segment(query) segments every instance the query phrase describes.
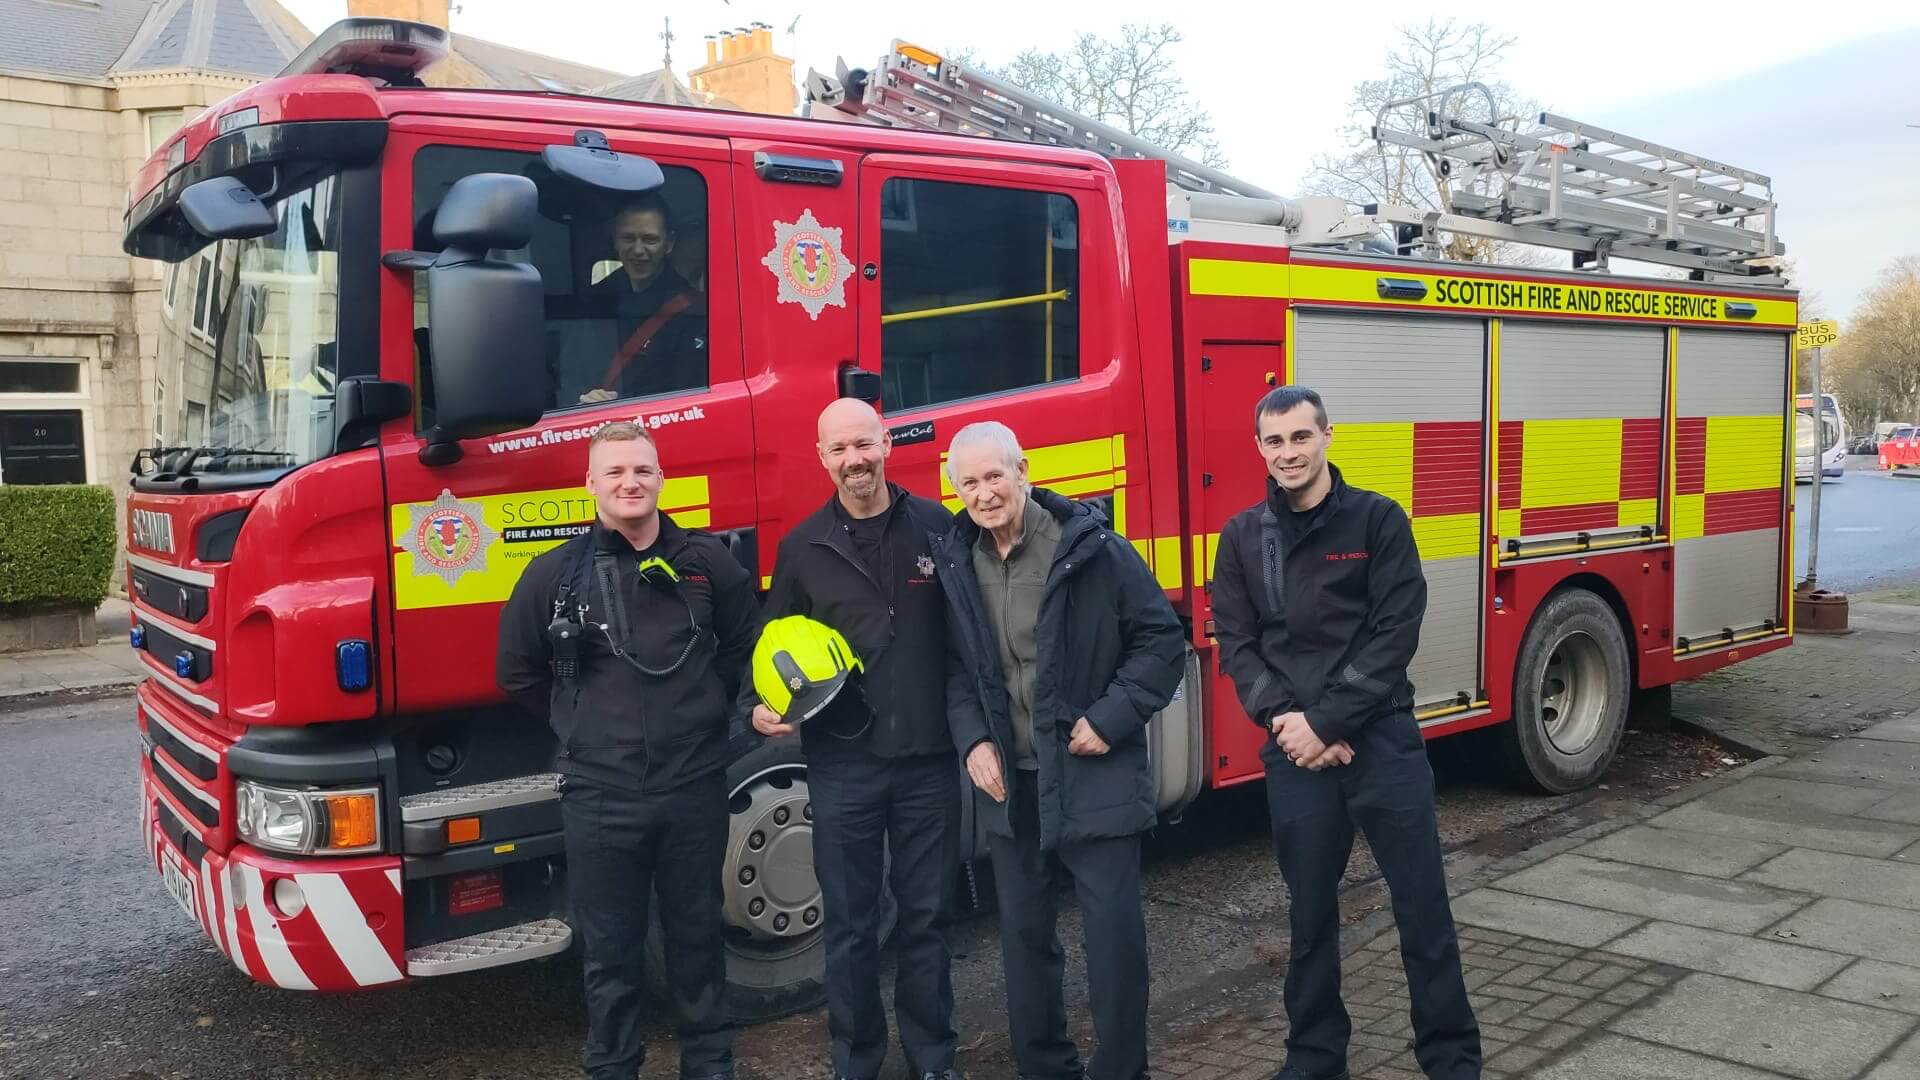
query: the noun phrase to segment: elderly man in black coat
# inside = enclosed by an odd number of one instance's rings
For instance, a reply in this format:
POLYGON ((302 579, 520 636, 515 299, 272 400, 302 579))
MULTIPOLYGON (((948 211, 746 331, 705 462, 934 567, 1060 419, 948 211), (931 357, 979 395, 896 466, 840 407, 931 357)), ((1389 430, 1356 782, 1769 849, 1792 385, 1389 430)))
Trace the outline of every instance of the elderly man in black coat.
POLYGON ((956 435, 949 451, 948 472, 965 507, 934 551, 954 624, 949 637, 964 663, 953 671, 948 692, 950 726, 974 787, 994 866, 1013 1053, 1022 1078, 1072 1080, 1083 1075, 1079 1052, 1067 1032, 1062 985, 1063 961, 1050 878, 1060 868, 1072 876, 1084 917, 1090 998, 1099 1045, 1083 1074, 1095 1080, 1143 1080, 1147 1075, 1148 956, 1140 892, 1140 834, 1155 823, 1157 811, 1146 739, 1147 723, 1177 691, 1187 650, 1183 629, 1153 574, 1129 542, 1108 529, 1098 510, 1027 483, 1027 461, 1012 431, 997 422, 969 425, 956 435))

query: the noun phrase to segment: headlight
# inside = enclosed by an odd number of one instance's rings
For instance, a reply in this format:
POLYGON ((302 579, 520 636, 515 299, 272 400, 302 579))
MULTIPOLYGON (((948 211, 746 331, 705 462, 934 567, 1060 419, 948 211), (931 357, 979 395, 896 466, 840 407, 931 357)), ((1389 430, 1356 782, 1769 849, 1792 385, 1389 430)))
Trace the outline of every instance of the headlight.
POLYGON ((379 793, 377 788, 335 789, 289 789, 239 779, 236 783, 236 827, 240 838, 262 849, 299 854, 356 854, 381 850, 379 793))

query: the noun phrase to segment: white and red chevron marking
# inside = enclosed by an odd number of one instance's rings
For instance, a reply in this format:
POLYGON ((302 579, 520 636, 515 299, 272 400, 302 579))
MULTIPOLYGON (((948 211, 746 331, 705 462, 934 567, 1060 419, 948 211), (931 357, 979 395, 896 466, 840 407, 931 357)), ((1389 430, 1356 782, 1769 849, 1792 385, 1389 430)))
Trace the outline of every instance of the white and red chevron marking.
POLYGON ((142 776, 141 827, 151 863, 158 873, 163 860, 176 861, 189 882, 195 900, 193 917, 203 931, 240 971, 262 982, 289 989, 341 991, 405 980, 401 875, 395 857, 374 857, 349 860, 276 858, 243 845, 231 852, 241 893, 229 887, 236 881, 228 858, 209 851, 197 864, 188 861, 166 836, 151 806, 157 797, 192 831, 199 823, 185 819, 150 776, 142 776), (286 916, 270 898, 274 881, 292 877, 307 901, 299 915, 286 916))

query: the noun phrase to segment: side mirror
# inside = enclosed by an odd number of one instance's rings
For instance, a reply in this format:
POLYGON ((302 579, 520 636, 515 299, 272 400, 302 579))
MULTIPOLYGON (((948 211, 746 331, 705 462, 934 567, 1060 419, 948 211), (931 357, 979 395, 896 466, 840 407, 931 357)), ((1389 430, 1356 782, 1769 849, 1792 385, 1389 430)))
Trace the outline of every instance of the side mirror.
POLYGON ((421 458, 429 464, 447 464, 460 458, 456 441, 526 426, 538 421, 546 406, 543 354, 545 321, 543 288, 539 272, 530 265, 491 258, 491 249, 525 247, 533 231, 537 194, 535 183, 522 176, 485 172, 459 179, 444 197, 435 218, 435 239, 446 246, 426 271, 436 424, 421 458))
POLYGON ((610 149, 604 136, 598 131, 582 130, 576 132, 573 146, 547 146, 542 153, 542 162, 554 175, 598 190, 623 194, 636 194, 658 189, 664 185, 665 177, 661 167, 651 159, 631 154, 620 154, 610 149))
POLYGON ((255 238, 273 233, 277 226, 274 214, 245 183, 233 176, 220 176, 198 182, 183 189, 178 200, 179 211, 196 233, 211 240, 255 238))

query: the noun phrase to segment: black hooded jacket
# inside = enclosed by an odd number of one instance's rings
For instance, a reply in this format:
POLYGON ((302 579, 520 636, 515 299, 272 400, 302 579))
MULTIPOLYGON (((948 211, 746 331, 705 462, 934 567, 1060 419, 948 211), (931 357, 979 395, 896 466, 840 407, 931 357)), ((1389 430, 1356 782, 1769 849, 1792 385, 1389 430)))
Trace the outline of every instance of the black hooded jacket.
POLYGON ((653 794, 724 769, 728 761, 730 724, 760 623, 751 579, 718 537, 681 528, 662 511, 659 537, 646 554, 664 559, 680 580, 641 575, 637 554, 624 537, 600 524, 531 561, 501 613, 496 681, 529 713, 550 723, 557 737, 556 769, 584 781, 653 794), (554 604, 563 586, 570 590, 569 607, 584 596, 589 606, 578 679, 556 678, 548 629, 555 616, 554 604), (666 676, 644 673, 612 651, 618 625, 595 578, 601 564, 614 570, 627 625, 622 650, 649 669, 664 670, 684 653, 686 661, 666 676))
MULTIPOLYGON (((1327 497, 1313 511, 1295 515, 1271 478, 1265 500, 1231 518, 1221 533, 1212 588, 1214 621, 1223 664, 1249 717, 1264 730, 1276 714, 1300 710, 1323 743, 1352 738, 1375 719, 1410 710, 1413 697, 1406 670, 1417 650, 1427 591, 1411 525, 1404 509, 1383 494, 1348 486, 1336 466, 1329 465, 1333 483, 1327 497)), ((1270 739, 1262 751, 1269 762, 1285 760, 1270 739)))

